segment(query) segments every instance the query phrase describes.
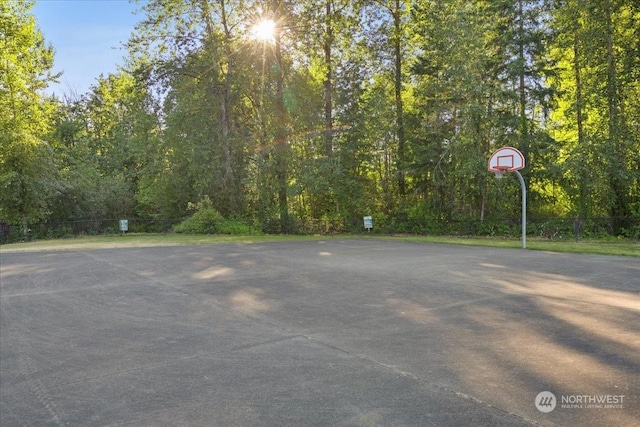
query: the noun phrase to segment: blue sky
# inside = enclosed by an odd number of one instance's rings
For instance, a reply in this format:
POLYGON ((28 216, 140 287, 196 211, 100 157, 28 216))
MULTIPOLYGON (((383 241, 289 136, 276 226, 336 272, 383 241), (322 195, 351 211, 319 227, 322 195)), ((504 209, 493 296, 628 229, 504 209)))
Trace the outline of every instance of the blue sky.
POLYGON ((101 74, 105 75, 117 71, 117 66, 125 64, 123 58, 126 54, 121 45, 127 41, 136 23, 142 19, 142 15, 133 13, 141 7, 126 0, 39 0, 31 11, 47 43, 54 46, 55 52, 54 72, 64 71, 57 84, 52 85, 48 92, 62 96, 63 93, 80 95, 87 92, 101 74))

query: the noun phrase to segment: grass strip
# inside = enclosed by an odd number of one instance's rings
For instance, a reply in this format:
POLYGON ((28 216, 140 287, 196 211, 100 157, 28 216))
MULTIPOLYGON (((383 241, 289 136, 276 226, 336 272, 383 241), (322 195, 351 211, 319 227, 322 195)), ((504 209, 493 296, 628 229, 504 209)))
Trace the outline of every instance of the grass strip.
MULTIPOLYGON (((351 234, 305 236, 291 235, 259 235, 243 236, 221 235, 194 235, 193 234, 132 234, 109 236, 86 236, 71 238, 7 244, 0 246, 0 253, 19 252, 69 250, 82 250, 116 248, 187 245, 238 244, 252 244, 264 242, 325 240, 330 239, 369 239, 474 246, 521 249, 521 240, 515 239, 488 237, 421 236, 401 235, 374 235, 351 234)), ((586 239, 577 241, 571 240, 552 240, 527 238, 527 250, 535 250, 556 252, 640 257, 640 241, 619 239, 586 239)))

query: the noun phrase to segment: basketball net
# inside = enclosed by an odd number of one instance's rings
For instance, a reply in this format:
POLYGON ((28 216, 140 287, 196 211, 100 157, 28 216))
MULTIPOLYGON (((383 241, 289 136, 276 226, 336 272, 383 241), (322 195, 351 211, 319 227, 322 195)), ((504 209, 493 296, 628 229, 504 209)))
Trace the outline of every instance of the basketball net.
POLYGON ((504 175, 504 173, 508 171, 509 169, 509 167, 501 166, 497 166, 493 171, 497 179, 502 179, 504 175))

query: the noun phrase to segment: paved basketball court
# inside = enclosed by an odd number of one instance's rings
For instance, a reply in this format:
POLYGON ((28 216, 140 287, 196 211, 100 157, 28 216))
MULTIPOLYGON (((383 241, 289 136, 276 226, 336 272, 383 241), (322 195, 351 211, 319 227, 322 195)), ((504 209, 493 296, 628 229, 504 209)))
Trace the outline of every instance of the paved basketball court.
POLYGON ((640 417, 640 261, 636 258, 560 254, 531 251, 349 239, 320 241, 11 253, 7 245, 1 252, 0 425, 138 426, 215 425, 225 426, 336 425, 362 426, 559 425, 634 425, 640 417))

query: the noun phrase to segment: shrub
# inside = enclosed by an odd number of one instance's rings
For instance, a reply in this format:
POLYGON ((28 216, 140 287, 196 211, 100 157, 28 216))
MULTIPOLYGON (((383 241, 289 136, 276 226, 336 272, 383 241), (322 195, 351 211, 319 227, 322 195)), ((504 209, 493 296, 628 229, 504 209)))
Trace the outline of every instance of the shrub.
POLYGON ((191 216, 172 228, 178 233, 203 234, 219 234, 242 235, 251 235, 260 234, 259 230, 256 229, 242 220, 237 218, 226 219, 214 208, 210 198, 206 197, 195 205, 190 203, 189 208, 195 212, 191 216))
POLYGON ((214 208, 213 208, 211 200, 205 196, 203 200, 194 205, 190 203, 188 208, 195 209, 195 211, 192 216, 184 220, 174 227, 174 231, 178 233, 207 234, 219 234, 221 231, 221 227, 224 220, 223 216, 214 208))
POLYGON ((220 227, 220 234, 241 235, 252 235, 261 234, 260 231, 240 219, 226 219, 221 222, 220 227))

